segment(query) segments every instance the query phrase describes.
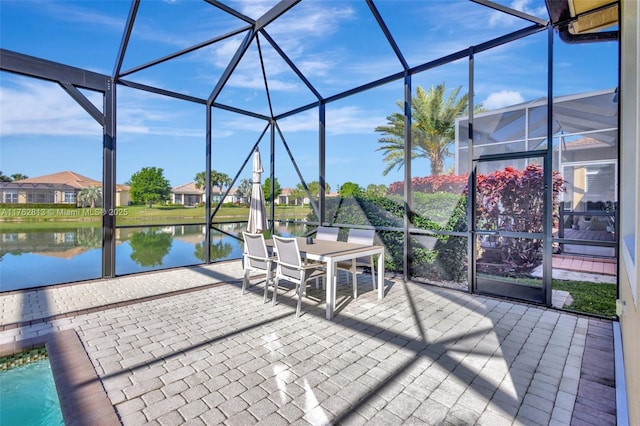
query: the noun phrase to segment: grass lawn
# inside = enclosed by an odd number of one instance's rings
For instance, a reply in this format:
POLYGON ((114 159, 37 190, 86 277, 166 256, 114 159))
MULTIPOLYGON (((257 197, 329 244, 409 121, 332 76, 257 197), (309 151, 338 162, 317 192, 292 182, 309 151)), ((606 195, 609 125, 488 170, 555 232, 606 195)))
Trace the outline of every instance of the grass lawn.
POLYGON ((616 286, 614 284, 585 282, 581 281, 575 281, 553 280, 552 289, 568 291, 571 295, 573 299, 573 303, 569 306, 565 306, 564 309, 579 312, 600 315, 607 317, 615 317, 616 286))
MULTIPOLYGON (((0 209, 0 222, 5 229, 11 228, 30 229, 58 227, 67 227, 72 223, 74 227, 97 226, 101 223, 103 208, 87 208, 57 209, 31 208, 27 206, 19 206, 21 207, 0 209)), ((137 205, 116 208, 112 213, 116 218, 116 225, 126 225, 164 223, 205 223, 205 214, 204 207, 188 208, 180 206, 163 206, 159 205, 151 207, 137 205)), ((248 206, 223 206, 217 211, 214 221, 225 221, 244 220, 248 218, 249 210, 248 206)), ((276 206, 276 218, 294 218, 305 219, 311 207, 288 206, 276 206)))
MULTIPOLYGON (((568 306, 564 305, 563 309, 580 313, 585 313, 610 317, 615 317, 615 302, 617 295, 615 284, 603 283, 597 283, 582 281, 560 280, 553 279, 551 287, 555 290, 561 290, 568 291, 573 299, 572 304, 568 306)), ((509 278, 494 276, 493 278, 502 281, 524 284, 531 286, 541 286, 541 279, 521 278, 509 278)))

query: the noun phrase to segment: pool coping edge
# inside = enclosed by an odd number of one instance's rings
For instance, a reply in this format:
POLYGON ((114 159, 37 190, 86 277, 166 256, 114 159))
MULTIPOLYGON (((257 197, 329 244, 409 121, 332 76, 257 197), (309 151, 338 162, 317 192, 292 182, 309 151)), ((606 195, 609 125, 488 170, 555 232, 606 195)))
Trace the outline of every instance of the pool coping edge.
POLYGON ((57 391, 64 420, 66 426, 76 425, 109 426, 121 423, 114 407, 109 399, 76 331, 71 329, 51 333, 41 336, 0 344, 0 356, 6 356, 41 347, 46 347, 57 391))

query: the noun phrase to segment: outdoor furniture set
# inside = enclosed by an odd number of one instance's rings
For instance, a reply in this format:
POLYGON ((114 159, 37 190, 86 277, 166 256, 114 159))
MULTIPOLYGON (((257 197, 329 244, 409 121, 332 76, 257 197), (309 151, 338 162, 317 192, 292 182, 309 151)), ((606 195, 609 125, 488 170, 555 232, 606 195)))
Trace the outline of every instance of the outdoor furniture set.
POLYGON ((263 234, 243 232, 245 244, 244 257, 244 276, 242 288, 243 295, 249 283, 251 272, 265 273, 264 301, 266 304, 269 287, 273 290, 272 302, 275 306, 279 280, 285 280, 296 284, 297 305, 296 316, 300 315, 303 295, 306 295, 306 283, 314 279, 318 288, 318 281, 322 278, 326 294, 326 319, 333 319, 336 300, 336 291, 338 271, 347 271, 347 283, 350 275, 353 287, 353 299, 357 298, 357 266, 368 266, 371 271, 374 291, 376 287, 376 274, 378 279, 377 284, 379 300, 384 297, 384 246, 374 245, 374 230, 351 229, 347 241, 338 241, 338 228, 318 227, 315 239, 302 237, 286 238, 275 236, 271 239, 265 239, 263 234), (377 257, 377 275, 375 271, 374 257, 377 257))

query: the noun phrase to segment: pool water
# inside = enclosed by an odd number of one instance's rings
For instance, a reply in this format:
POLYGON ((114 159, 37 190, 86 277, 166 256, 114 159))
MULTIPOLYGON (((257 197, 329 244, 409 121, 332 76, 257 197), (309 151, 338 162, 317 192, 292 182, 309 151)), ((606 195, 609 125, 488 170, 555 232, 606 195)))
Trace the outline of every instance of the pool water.
POLYGON ((50 364, 48 359, 42 359, 25 365, 0 372, 0 426, 28 426, 32 425, 53 426, 60 425, 64 426, 64 422, 50 364))

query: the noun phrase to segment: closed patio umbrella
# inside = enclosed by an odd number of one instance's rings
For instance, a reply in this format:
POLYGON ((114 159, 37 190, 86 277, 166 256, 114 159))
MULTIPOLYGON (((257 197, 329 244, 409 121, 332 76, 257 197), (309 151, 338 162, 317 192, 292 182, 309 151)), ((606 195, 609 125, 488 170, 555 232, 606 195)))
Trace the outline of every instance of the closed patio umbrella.
POLYGON ((256 148, 253 158, 253 182, 251 194, 250 207, 247 231, 251 233, 259 233, 263 232, 267 229, 266 210, 264 195, 261 182, 261 175, 263 171, 260 154, 258 148, 256 148))

